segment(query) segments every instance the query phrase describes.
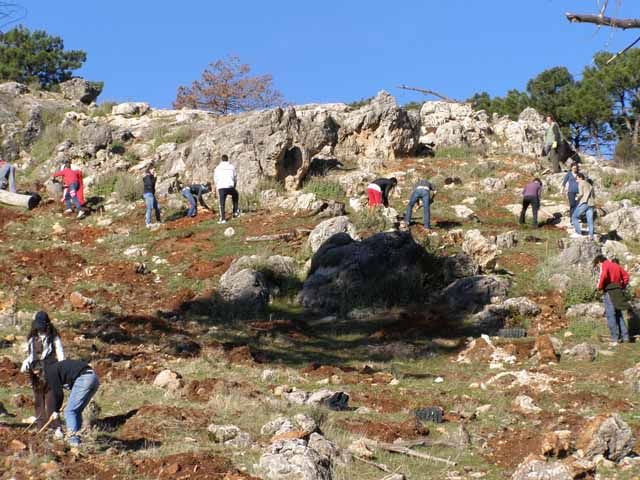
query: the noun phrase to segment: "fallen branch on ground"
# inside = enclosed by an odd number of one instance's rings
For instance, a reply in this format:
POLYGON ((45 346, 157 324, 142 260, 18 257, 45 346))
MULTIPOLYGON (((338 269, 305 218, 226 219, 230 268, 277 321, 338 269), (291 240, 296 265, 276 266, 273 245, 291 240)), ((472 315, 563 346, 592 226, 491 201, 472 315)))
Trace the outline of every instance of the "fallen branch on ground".
POLYGON ((373 462, 358 456, 354 456, 355 459, 360 461, 368 465, 370 465, 386 473, 393 473, 385 464, 373 462))
POLYGON ((366 439, 366 443, 369 444, 373 448, 377 448, 394 453, 398 453, 419 458, 436 462, 443 463, 449 466, 454 466, 458 464, 450 460, 419 452, 413 450, 409 448, 400 445, 378 442, 366 439))
POLYGON ((287 233, 271 234, 264 235, 258 236, 254 236, 246 237, 245 241, 250 242, 275 241, 284 240, 286 241, 294 239, 296 236, 296 234, 292 232, 285 232, 287 233))

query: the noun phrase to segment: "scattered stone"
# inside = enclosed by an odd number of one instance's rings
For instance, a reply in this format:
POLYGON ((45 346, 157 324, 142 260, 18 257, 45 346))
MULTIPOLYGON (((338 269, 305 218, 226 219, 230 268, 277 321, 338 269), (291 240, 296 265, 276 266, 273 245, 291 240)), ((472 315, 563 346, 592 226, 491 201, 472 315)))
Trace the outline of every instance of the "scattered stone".
POLYGON ((569 430, 557 430, 559 431, 548 432, 543 439, 541 449, 541 454, 547 457, 556 457, 561 458, 570 454, 573 448, 573 433, 569 430))
POLYGON ((509 249, 513 248, 517 245, 518 241, 518 234, 513 231, 509 231, 497 235, 495 243, 498 249, 501 250, 509 249))
POLYGON ((270 369, 266 369, 262 371, 261 375, 261 379, 263 382, 267 382, 274 381, 278 376, 278 372, 275 370, 270 369))
POLYGON ((597 319, 599 320, 604 317, 604 307, 602 303, 596 302, 592 302, 594 303, 578 304, 574 305, 569 308, 566 313, 566 317, 570 319, 576 319, 580 320, 589 319, 597 319))
POLYGON ((86 297, 79 292, 75 291, 70 294, 69 300, 74 309, 79 310, 84 310, 89 308, 95 305, 95 301, 93 299, 86 297))
POLYGON ((360 457, 367 459, 375 458, 375 453, 364 439, 360 438, 361 439, 354 440, 348 447, 348 451, 354 455, 360 457))
POLYGON ((563 354, 564 356, 572 358, 576 360, 585 361, 593 361, 597 358, 598 350, 594 346, 586 343, 582 343, 564 351, 563 354))
POLYGON ((518 395, 511 404, 518 411, 527 415, 540 413, 543 410, 536 405, 535 406, 534 400, 530 397, 526 395, 518 395))
POLYGON ((553 392, 550 384, 558 382, 557 380, 544 373, 534 372, 530 372, 526 370, 521 370, 519 371, 509 371, 500 373, 485 382, 485 386, 490 386, 496 383, 500 384, 501 387, 508 389, 512 388, 516 386, 525 387, 527 386, 539 392, 553 392))
POLYGON ((55 222, 52 226, 52 231, 53 235, 60 236, 65 234, 66 233, 66 229, 61 225, 57 222, 55 222))
POLYGON ((257 312, 262 310, 267 306, 270 294, 266 279, 262 272, 247 268, 232 273, 230 268, 220 279, 220 287, 219 291, 222 297, 228 302, 232 304, 239 310, 257 312))
POLYGON ((229 227, 224 230, 224 236, 228 238, 230 238, 234 236, 235 234, 235 230, 233 227, 229 227))
POLYGON ((484 187, 485 191, 493 193, 498 192, 506 188, 506 182, 502 179, 488 177, 481 180, 484 187))
POLYGON ((502 306, 506 307, 511 315, 519 315, 525 317, 534 317, 541 313, 540 307, 533 301, 526 297, 517 297, 513 298, 509 298, 502 303, 502 306))
POLYGON ((451 207, 454 211, 456 216, 457 217, 464 220, 469 220, 476 219, 477 217, 474 211, 465 205, 454 205, 451 207))
POLYGON ((465 233, 462 248, 463 252, 470 256, 481 269, 482 271, 487 272, 492 271, 495 267, 497 259, 497 247, 490 240, 483 236, 479 230, 470 230, 465 233))
POLYGON ((505 300, 507 295, 509 284, 508 280, 497 276, 488 276, 479 275, 468 277, 457 280, 448 286, 441 292, 440 296, 444 304, 453 312, 461 313, 476 312, 481 310, 487 305, 505 300))
POLYGON ((624 370, 624 376, 631 388, 632 392, 636 393, 640 393, 640 362, 634 366, 624 370))
POLYGON ((250 435, 234 425, 222 425, 210 424, 207 428, 211 441, 238 448, 249 448, 253 442, 250 435))
POLYGON ((530 455, 517 467, 510 480, 574 480, 574 476, 571 468, 564 463, 559 461, 551 462, 546 462, 544 458, 541 458, 535 455, 530 455))
POLYGON ((141 246, 135 246, 135 245, 127 248, 122 254, 128 257, 135 257, 146 256, 147 254, 147 249, 141 246))
POLYGON ((534 348, 535 353, 539 362, 543 363, 547 363, 552 362, 556 363, 559 361, 560 357, 559 353, 557 352, 553 343, 549 335, 542 335, 537 337, 536 338, 534 348))
POLYGON ((9 449, 15 452, 23 451, 27 449, 27 445, 21 441, 16 439, 14 439, 9 442, 9 449))
POLYGON ((635 443, 635 439, 632 430, 619 414, 608 415, 600 415, 590 421, 587 425, 581 432, 576 443, 576 447, 583 451, 585 457, 591 459, 600 454, 612 461, 619 462, 631 452, 635 443))
POLYGON ((272 443, 267 452, 262 455, 256 468, 257 473, 268 480, 290 480, 294 479, 307 480, 332 480, 330 458, 320 454, 308 446, 303 439, 295 440, 288 440, 272 443))
POLYGON ((182 377, 179 373, 172 371, 168 369, 165 369, 158 374, 154 380, 153 385, 157 387, 163 388, 171 392, 175 392, 184 386, 184 383, 182 377))
POLYGON ((143 115, 152 110, 148 103, 140 102, 126 102, 114 106, 112 109, 112 115, 132 116, 135 115, 143 115))

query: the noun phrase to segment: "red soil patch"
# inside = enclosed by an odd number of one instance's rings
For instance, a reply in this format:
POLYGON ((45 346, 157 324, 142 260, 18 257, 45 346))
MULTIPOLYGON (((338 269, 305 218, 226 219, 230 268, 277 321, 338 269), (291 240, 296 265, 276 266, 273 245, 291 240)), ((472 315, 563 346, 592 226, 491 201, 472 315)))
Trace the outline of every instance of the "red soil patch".
POLYGON ((536 268, 539 262, 538 258, 530 254, 522 252, 514 252, 500 255, 499 262, 502 266, 508 269, 518 268, 524 272, 533 272, 536 268))
POLYGON ((349 432, 365 436, 365 437, 378 440, 385 442, 392 442, 398 439, 406 440, 419 438, 428 435, 429 430, 414 418, 401 423, 395 423, 391 422, 387 423, 362 420, 346 420, 339 422, 340 426, 349 432))
POLYGON ((228 459, 205 453, 187 453, 172 455, 158 459, 151 458, 135 460, 134 464, 138 474, 143 476, 160 480, 201 480, 205 479, 212 480, 259 480, 258 478, 243 473, 234 468, 232 464, 228 459))
POLYGON ((512 469, 519 465, 529 454, 541 452, 542 436, 541 431, 518 430, 503 430, 489 439, 488 444, 490 451, 484 455, 488 462, 504 468, 512 469))
MULTIPOLYGON (((351 403, 360 406, 365 406, 380 413, 394 413, 404 411, 410 409, 412 401, 410 400, 398 398, 394 398, 394 393, 396 397, 398 392, 388 392, 376 390, 375 392, 366 391, 360 392, 351 392, 351 403)), ((421 394, 420 401, 430 403, 425 399, 423 394, 421 394)), ((418 400, 418 397, 412 400, 418 400)))
POLYGON ((249 385, 233 381, 229 381, 222 379, 209 378, 201 380, 193 380, 188 383, 185 389, 185 393, 188 399, 193 401, 206 402, 215 394, 223 394, 227 395, 233 392, 237 393, 240 392, 244 393, 248 396, 254 398, 261 395, 261 392, 254 389, 249 385))
POLYGON ((107 235, 108 231, 104 228, 81 225, 80 227, 76 227, 69 231, 64 236, 65 240, 69 242, 80 242, 84 246, 93 246, 96 242, 96 240, 107 235))
POLYGON ((2 357, 0 360, 0 384, 7 386, 10 385, 29 385, 30 383, 28 375, 20 373, 20 366, 12 361, 7 357, 2 357))
POLYGON ((0 234, 4 229, 5 225, 11 222, 18 222, 25 221, 29 218, 26 214, 16 212, 12 209, 0 207, 0 234))

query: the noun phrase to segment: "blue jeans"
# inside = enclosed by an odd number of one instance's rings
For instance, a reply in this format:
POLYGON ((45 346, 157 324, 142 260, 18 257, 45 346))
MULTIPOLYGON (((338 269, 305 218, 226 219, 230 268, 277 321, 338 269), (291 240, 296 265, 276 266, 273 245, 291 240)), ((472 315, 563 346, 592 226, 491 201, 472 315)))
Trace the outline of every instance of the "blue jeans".
POLYGON ((186 198, 189 203, 189 208, 186 216, 195 217, 197 213, 197 202, 190 190, 189 188, 184 188, 181 193, 186 198))
POLYGON ((582 234, 581 228, 580 217, 586 213, 586 219, 587 219, 589 235, 592 236, 594 233, 594 224, 593 220, 594 212, 594 208, 590 206, 586 203, 582 203, 576 207, 573 213, 572 219, 571 219, 576 232, 577 234, 582 234))
POLYGON ((425 228, 430 228, 430 190, 425 189, 421 188, 418 188, 413 191, 405 215, 405 222, 408 226, 411 220, 413 208, 419 199, 423 200, 422 201, 423 207, 423 224, 425 228))
POLYGON ((99 381, 97 376, 92 370, 79 376, 74 383, 64 413, 67 430, 72 440, 75 435, 82 427, 82 412, 96 392, 99 386, 99 381))
POLYGON ((16 194, 15 179, 15 167, 8 163, 4 163, 2 167, 0 167, 0 189, 5 187, 5 182, 8 182, 9 191, 16 194))
POLYGON ((77 196, 77 192, 79 188, 79 183, 73 183, 67 187, 64 199, 67 210, 71 210, 72 206, 72 201, 75 206, 78 212, 81 210, 81 206, 77 196))
POLYGON ((157 222, 161 221, 160 211, 157 200, 153 193, 147 192, 142 194, 146 205, 146 210, 145 221, 147 225, 151 224, 152 211, 155 210, 155 217, 157 222))
POLYGON ((611 335, 611 339, 613 342, 617 342, 621 340, 627 342, 629 341, 629 335, 622 311, 615 308, 610 298, 609 294, 605 292, 604 297, 605 314, 611 335))
POLYGON ((572 218, 574 212, 577 206, 577 198, 578 192, 576 192, 568 191, 567 195, 570 209, 570 218, 572 218))

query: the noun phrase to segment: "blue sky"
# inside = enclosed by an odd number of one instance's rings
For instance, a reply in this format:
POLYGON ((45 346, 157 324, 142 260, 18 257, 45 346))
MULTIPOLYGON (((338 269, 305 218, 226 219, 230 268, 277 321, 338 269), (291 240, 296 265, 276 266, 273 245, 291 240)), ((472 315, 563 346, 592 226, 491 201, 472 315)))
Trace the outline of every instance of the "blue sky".
MULTIPOLYGON (((146 101, 157 107, 170 107, 178 86, 198 78, 208 63, 235 53, 257 73, 272 73, 276 86, 290 103, 351 101, 371 96, 383 88, 396 96, 401 104, 424 97, 396 89, 399 84, 428 88, 462 100, 482 89, 499 96, 511 88, 523 88, 531 77, 547 68, 564 64, 576 75, 598 50, 620 50, 634 39, 634 32, 613 31, 589 25, 569 24, 562 14, 567 11, 595 13, 597 0, 406 0, 399 2, 376 0, 297 0, 246 1, 184 0, 176 2, 142 0, 80 1, 17 0, 29 10, 22 24, 62 36, 68 49, 84 49, 88 55, 86 65, 76 73, 92 80, 103 80, 106 86, 99 100, 146 101)), ((640 17, 640 1, 623 0, 620 12, 615 1, 609 13, 627 17, 640 17)))

